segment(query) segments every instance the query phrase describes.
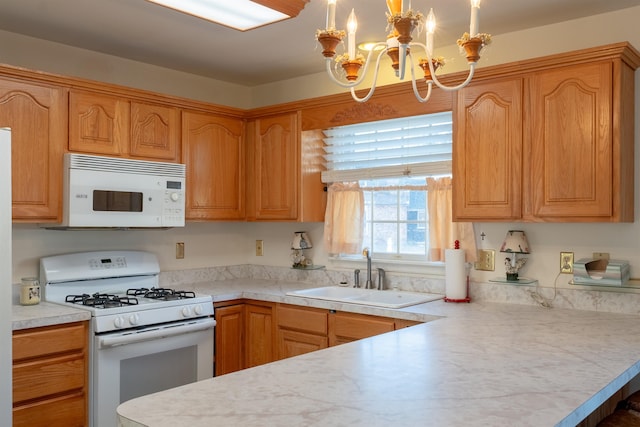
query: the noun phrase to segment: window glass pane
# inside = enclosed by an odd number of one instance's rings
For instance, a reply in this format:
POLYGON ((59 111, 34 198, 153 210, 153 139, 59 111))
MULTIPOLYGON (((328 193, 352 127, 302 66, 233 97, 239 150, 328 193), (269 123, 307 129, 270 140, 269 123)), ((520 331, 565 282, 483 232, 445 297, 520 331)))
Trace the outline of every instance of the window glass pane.
POLYGON ((396 221, 398 218, 398 192, 394 190, 395 191, 375 191, 373 197, 374 203, 372 213, 373 221, 396 221))
POLYGON ((388 254, 393 254, 397 253, 398 244, 397 243, 398 236, 396 223, 373 223, 372 227, 373 229, 373 253, 388 254))

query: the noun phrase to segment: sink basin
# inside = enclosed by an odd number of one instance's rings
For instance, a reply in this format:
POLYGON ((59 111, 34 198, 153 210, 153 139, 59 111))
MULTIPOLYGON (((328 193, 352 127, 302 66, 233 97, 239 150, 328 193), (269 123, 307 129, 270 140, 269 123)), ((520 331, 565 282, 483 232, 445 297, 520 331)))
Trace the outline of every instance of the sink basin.
POLYGON ((431 293, 422 293, 405 291, 391 290, 377 291, 379 290, 334 286, 328 286, 287 292, 287 295, 340 302, 390 308, 401 308, 433 301, 444 298, 443 295, 431 293))

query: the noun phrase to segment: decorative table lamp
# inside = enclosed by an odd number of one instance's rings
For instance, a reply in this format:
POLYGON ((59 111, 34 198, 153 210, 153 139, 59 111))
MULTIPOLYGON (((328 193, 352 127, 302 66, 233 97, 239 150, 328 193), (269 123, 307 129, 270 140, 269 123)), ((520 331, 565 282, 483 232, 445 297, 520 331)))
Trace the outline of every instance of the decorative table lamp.
POLYGON ((294 232, 294 235, 291 246, 292 251, 291 257, 293 264, 293 268, 305 268, 309 263, 310 265, 310 260, 306 259, 303 252, 305 249, 309 249, 313 247, 311 241, 308 236, 306 232, 302 231, 294 232))
POLYGON ((507 281, 518 281, 518 272, 521 267, 525 265, 527 259, 525 258, 516 259, 516 254, 530 254, 529 245, 524 231, 518 230, 509 230, 501 247, 500 252, 510 253, 513 256, 505 258, 506 277, 507 281))

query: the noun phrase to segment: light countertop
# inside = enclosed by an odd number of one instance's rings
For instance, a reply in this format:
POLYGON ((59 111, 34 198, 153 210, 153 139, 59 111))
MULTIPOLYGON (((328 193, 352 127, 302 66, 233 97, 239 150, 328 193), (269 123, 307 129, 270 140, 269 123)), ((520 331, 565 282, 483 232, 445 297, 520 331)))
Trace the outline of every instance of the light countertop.
POLYGON ((290 303, 424 321, 428 323, 206 380, 131 400, 120 405, 118 409, 121 426, 175 427, 223 425, 262 426, 390 426, 452 426, 471 425, 502 426, 574 426, 640 372, 640 336, 637 332, 640 316, 572 310, 565 310, 510 304, 471 303, 453 304, 438 301, 398 310, 390 310, 290 297, 284 293, 302 286, 278 281, 232 280, 223 282, 194 284, 196 291, 211 293, 216 301, 240 298, 247 298, 290 303))
POLYGON ((36 305, 23 306, 16 303, 12 307, 12 330, 17 330, 68 323, 89 320, 91 317, 90 311, 46 302, 43 301, 36 305))

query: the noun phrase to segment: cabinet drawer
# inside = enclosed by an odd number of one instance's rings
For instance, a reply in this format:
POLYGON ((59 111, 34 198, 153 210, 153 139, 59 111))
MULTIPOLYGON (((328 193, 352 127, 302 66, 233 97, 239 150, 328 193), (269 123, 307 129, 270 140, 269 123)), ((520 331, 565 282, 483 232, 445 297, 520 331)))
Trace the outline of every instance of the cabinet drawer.
POLYGON ((326 335, 328 330, 327 313, 326 311, 307 308, 297 308, 290 306, 280 306, 278 312, 278 326, 294 330, 299 330, 314 333, 321 335, 326 335))
POLYGON ((20 406, 13 407, 13 427, 78 427, 87 425, 86 420, 87 417, 84 393, 79 392, 74 394, 47 400, 36 404, 31 404, 20 406))
POLYGON ((13 402, 20 402, 45 396, 83 388, 85 384, 86 366, 84 353, 54 357, 43 360, 33 361, 22 363, 14 363, 13 370, 13 402))
POLYGON ((356 315, 348 313, 333 313, 330 318, 332 334, 338 337, 348 338, 353 340, 361 339, 373 336, 392 331, 395 329, 395 324, 394 319, 381 318, 363 315, 356 315))
POLYGON ((83 323, 74 323, 62 327, 58 325, 54 327, 47 327, 14 332, 13 337, 13 359, 14 361, 46 355, 72 351, 83 351, 87 338, 87 332, 83 323))

